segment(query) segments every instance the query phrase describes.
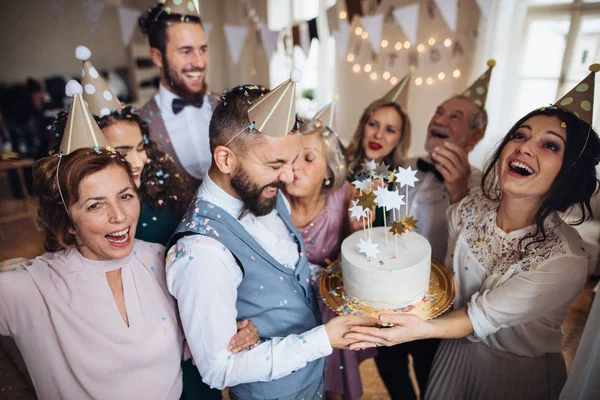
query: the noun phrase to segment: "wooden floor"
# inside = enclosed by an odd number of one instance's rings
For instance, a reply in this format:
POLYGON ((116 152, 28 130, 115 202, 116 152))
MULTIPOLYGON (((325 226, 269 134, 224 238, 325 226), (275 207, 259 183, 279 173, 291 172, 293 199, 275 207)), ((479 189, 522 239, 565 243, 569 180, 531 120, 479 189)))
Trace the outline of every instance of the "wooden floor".
MULTIPOLYGON (((16 257, 33 258, 44 252, 42 235, 35 228, 30 220, 22 220, 13 222, 0 226, 0 261, 16 257)), ((593 299, 592 284, 588 284, 585 289, 573 302, 568 316, 563 327, 565 335, 563 347, 568 370, 573 362, 575 354, 593 299)), ((22 375, 16 370, 4 352, 0 348, 0 399, 7 400, 16 400, 35 399, 33 392, 22 375)), ((364 362, 361 366, 361 376, 363 383, 364 391, 363 400, 377 400, 390 399, 378 373, 373 359, 364 362)), ((0 215, 7 213, 14 213, 22 210, 22 202, 10 199, 10 191, 4 176, 0 176, 0 215)))

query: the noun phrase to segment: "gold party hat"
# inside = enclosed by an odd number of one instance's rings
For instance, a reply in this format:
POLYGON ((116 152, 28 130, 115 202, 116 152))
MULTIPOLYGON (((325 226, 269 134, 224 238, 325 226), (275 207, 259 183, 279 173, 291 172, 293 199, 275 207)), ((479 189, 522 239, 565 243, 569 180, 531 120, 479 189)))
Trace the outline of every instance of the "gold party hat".
POLYGON ((191 0, 165 0, 157 2, 163 5, 164 11, 168 14, 177 14, 183 16, 192 16, 198 18, 200 17, 199 10, 195 1, 191 0))
POLYGON ((301 74, 299 70, 293 70, 290 78, 260 98, 249 108, 248 113, 249 120, 254 124, 254 128, 266 135, 274 137, 283 137, 293 130, 296 120, 295 104, 296 100, 296 83, 301 79, 301 74))
POLYGON ((495 60, 491 59, 487 62, 488 69, 466 90, 462 94, 466 97, 470 99, 477 105, 484 108, 486 103, 492 71, 496 64, 495 60))
POLYGON ((337 102, 339 96, 335 95, 333 100, 317 113, 313 118, 314 119, 319 120, 327 127, 332 131, 337 132, 336 113, 337 102))
POLYGON ((85 105, 82 95, 82 88, 80 84, 73 79, 66 84, 66 95, 73 98, 60 147, 60 151, 63 155, 67 155, 78 149, 87 147, 99 149, 107 147, 108 143, 89 110, 85 105))
POLYGON ((83 98, 92 114, 99 116, 104 116, 108 115, 113 111, 120 109, 123 105, 111 90, 102 77, 94 67, 89 60, 91 56, 91 52, 86 46, 77 46, 75 54, 77 59, 83 62, 82 75, 83 98))
POLYGON ((591 72, 576 86, 561 98, 554 104, 557 107, 574 113, 577 117, 591 125, 592 125, 593 113, 594 92, 595 78, 595 73, 600 71, 600 64, 593 64, 588 68, 591 72))
POLYGON ((407 74, 387 93, 381 99, 381 101, 398 104, 402 109, 406 110, 408 105, 408 96, 410 88, 410 81, 412 70, 407 74))

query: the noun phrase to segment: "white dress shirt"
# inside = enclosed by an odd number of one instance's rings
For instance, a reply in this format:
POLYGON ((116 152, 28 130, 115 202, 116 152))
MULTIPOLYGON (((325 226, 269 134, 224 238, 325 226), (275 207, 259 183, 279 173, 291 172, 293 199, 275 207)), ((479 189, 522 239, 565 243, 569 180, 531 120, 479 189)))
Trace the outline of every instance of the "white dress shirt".
MULTIPOLYGON (((332 350, 325 327, 322 325, 300 335, 290 335, 283 338, 273 338, 248 351, 234 354, 226 350, 230 340, 236 333, 237 307, 237 289, 243 278, 242 271, 229 250, 214 238, 200 235, 190 235, 179 240, 170 250, 167 257, 167 282, 169 290, 177 300, 181 319, 187 341, 198 369, 205 383, 218 389, 250 382, 275 380, 303 367, 309 362, 331 354, 332 350)), ((298 248, 278 214, 274 211, 262 218, 248 213, 239 223, 257 240, 259 244, 281 264, 294 270, 299 258, 298 248)), ((206 175, 198 191, 199 197, 218 206, 237 219, 243 210, 243 202, 226 193, 206 175)))
POLYGON ((161 84, 155 98, 176 155, 187 172, 197 179, 202 179, 210 166, 212 157, 209 142, 209 125, 212 114, 212 109, 208 95, 204 95, 202 107, 186 106, 179 114, 174 114, 172 108, 173 99, 179 98, 161 84))

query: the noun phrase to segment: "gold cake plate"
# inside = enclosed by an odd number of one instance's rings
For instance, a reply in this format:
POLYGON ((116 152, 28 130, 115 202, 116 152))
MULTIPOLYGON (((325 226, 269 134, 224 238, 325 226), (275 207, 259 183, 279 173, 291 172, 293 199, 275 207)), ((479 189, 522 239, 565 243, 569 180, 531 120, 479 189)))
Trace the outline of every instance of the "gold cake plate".
POLYGON ((439 262, 432 260, 429 289, 426 295, 419 301, 414 304, 395 309, 376 308, 364 305, 348 296, 344 290, 341 267, 338 262, 332 264, 322 272, 319 283, 320 294, 326 305, 339 315, 360 315, 377 317, 382 314, 412 314, 417 315, 424 320, 434 319, 449 309, 453 303, 457 293, 457 283, 453 274, 439 262))

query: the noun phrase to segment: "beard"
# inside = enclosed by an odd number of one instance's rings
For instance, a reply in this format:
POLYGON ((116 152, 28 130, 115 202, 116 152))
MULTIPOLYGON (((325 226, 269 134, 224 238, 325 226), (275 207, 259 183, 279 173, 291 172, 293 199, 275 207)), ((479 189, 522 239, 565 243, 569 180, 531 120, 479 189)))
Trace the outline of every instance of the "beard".
MULTIPOLYGON (((163 56, 163 64, 166 80, 171 89, 181 98, 188 101, 201 101, 206 92, 206 85, 205 74, 202 79, 203 80, 202 89, 200 92, 194 92, 190 91, 183 81, 182 73, 179 73, 170 67, 167 57, 164 53, 163 56)), ((186 72, 193 72, 195 71, 204 72, 206 69, 195 68, 186 70, 186 72)))
POLYGON ((231 186, 246 206, 249 212, 257 216, 263 216, 272 212, 276 205, 277 200, 277 196, 270 198, 262 198, 262 193, 266 186, 271 186, 275 187, 279 190, 285 189, 285 184, 280 181, 276 181, 264 186, 260 187, 259 184, 252 180, 244 168, 239 163, 235 172, 231 179, 231 186))

